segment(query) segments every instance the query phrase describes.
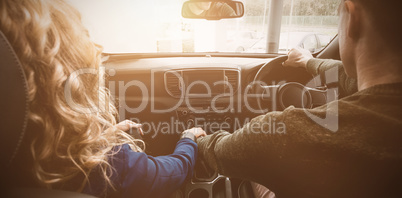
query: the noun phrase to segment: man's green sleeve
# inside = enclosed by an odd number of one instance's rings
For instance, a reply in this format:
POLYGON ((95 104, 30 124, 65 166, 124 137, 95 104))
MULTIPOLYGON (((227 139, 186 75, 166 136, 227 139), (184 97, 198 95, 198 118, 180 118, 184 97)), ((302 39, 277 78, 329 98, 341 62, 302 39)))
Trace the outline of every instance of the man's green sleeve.
POLYGON ((306 68, 308 72, 314 75, 325 75, 324 73, 329 70, 334 69, 333 71, 337 72, 338 74, 338 84, 337 82, 339 93, 339 98, 343 98, 343 97, 351 95, 356 92, 357 92, 357 80, 354 78, 348 77, 346 74, 341 61, 329 59, 321 59, 313 58, 308 61, 307 64, 306 68))

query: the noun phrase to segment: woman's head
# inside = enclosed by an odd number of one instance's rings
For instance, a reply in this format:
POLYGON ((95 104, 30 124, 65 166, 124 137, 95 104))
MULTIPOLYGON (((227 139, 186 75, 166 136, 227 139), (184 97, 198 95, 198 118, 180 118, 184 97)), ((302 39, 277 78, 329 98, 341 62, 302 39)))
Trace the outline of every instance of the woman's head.
POLYGON ((77 105, 82 108, 90 108, 96 111, 92 113, 84 113, 78 109, 69 106, 70 102, 66 100, 65 86, 69 80, 70 74, 81 69, 88 68, 98 70, 101 63, 101 47, 92 42, 86 29, 81 22, 80 14, 71 6, 61 0, 16 0, 12 1, 0 0, 0 29, 7 37, 17 54, 24 68, 27 78, 28 84, 30 108, 29 115, 30 120, 41 128, 37 133, 32 141, 31 150, 34 161, 33 171, 38 181, 50 188, 53 184, 62 183, 81 174, 87 176, 90 170, 97 166, 101 168, 107 181, 112 168, 106 161, 112 147, 124 143, 128 143, 137 149, 132 138, 112 126, 116 124, 115 117, 116 110, 111 101, 109 92, 100 86, 101 72, 94 74, 84 74, 70 82, 68 93, 77 105))

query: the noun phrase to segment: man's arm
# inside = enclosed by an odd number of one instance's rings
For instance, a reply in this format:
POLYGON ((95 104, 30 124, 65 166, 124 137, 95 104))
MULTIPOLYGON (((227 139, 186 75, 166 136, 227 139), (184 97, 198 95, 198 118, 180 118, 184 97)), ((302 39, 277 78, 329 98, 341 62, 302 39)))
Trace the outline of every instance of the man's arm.
POLYGON ((333 71, 337 72, 338 76, 338 81, 337 86, 338 84, 339 98, 341 98, 351 95, 357 92, 357 81, 355 78, 351 78, 347 76, 343 67, 343 63, 341 61, 329 59, 324 59, 310 58, 306 64, 306 68, 308 72, 314 75, 322 75, 324 76, 326 71, 333 69, 333 71))
MULTIPOLYGON (((331 103, 312 109, 302 109, 290 107, 281 112, 272 112, 257 117, 232 134, 222 131, 207 136, 198 140, 199 154, 199 160, 203 160, 206 164, 220 174, 234 178, 239 178, 256 182, 265 186, 274 192, 279 197, 299 197, 297 193, 323 195, 337 192, 341 189, 352 185, 348 182, 338 183, 340 179, 346 182, 348 177, 355 169, 350 167, 356 154, 354 145, 360 134, 351 133, 333 132, 312 120, 306 111, 320 118, 337 116, 338 102, 331 103)), ((357 119, 352 115, 342 119, 357 119)))
POLYGON ((283 123, 285 118, 281 112, 272 112, 265 115, 259 116, 253 119, 247 124, 240 129, 231 134, 225 131, 220 131, 197 140, 199 148, 199 160, 203 160, 207 165, 219 173, 226 176, 251 180, 266 185, 273 186, 270 182, 275 180, 278 169, 272 167, 278 167, 283 150, 287 150, 284 146, 288 141, 288 134, 286 134, 286 128, 273 130, 273 122, 279 123, 283 123), (271 127, 266 124, 271 123, 271 127), (261 173, 262 169, 265 172, 261 173))
MULTIPOLYGON (((204 160, 205 163, 220 174, 230 177, 244 179, 256 182, 265 186, 276 193, 286 193, 291 185, 294 193, 303 189, 293 189, 298 188, 310 189, 313 186, 323 185, 318 183, 317 177, 322 177, 322 173, 330 171, 336 163, 332 163, 332 153, 325 146, 324 142, 334 141, 334 135, 339 135, 320 126, 310 119, 302 109, 298 109, 293 107, 290 107, 282 112, 271 112, 265 115, 258 116, 232 134, 222 131, 207 136, 198 140, 199 152, 199 160, 204 160)), ((325 117, 326 111, 333 112, 329 106, 323 106, 309 111, 315 115, 321 117, 325 117)), ((328 181, 330 180, 331 174, 327 174, 328 181)))
MULTIPOLYGON (((353 78, 348 77, 346 74, 341 61, 328 59, 318 59, 313 57, 309 51, 301 48, 294 48, 289 51, 288 58, 283 64, 285 66, 296 67, 300 67, 304 68, 313 75, 318 75, 325 76, 325 73, 328 71, 330 75, 338 75, 337 86, 338 84, 339 99, 357 92, 357 80, 353 78)), ((323 83, 328 83, 327 81, 323 83)))

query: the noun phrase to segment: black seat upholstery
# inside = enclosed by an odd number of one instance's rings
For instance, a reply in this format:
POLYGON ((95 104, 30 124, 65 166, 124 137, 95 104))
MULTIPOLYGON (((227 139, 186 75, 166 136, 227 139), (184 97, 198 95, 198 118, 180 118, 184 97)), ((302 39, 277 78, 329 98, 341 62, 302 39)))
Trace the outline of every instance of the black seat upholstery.
POLYGON ((77 193, 57 190, 41 189, 14 188, 13 186, 9 186, 8 183, 12 176, 8 174, 11 169, 12 163, 20 149, 25 135, 28 122, 28 90, 27 83, 23 68, 19 60, 12 47, 3 33, 0 30, 0 115, 0 171, 0 197, 46 197, 79 198, 93 198, 93 196, 77 193))
POLYGON ((0 135, 1 165, 0 163, 1 170, 7 170, 17 153, 25 133, 27 122, 28 101, 27 94, 27 83, 23 69, 11 46, 2 32, 0 30, 0 92, 1 98, 0 107, 0 135))
POLYGON ((42 189, 36 188, 17 188, 19 189, 14 189, 8 193, 6 197, 11 198, 96 198, 94 197, 89 195, 66 191, 56 190, 42 189))

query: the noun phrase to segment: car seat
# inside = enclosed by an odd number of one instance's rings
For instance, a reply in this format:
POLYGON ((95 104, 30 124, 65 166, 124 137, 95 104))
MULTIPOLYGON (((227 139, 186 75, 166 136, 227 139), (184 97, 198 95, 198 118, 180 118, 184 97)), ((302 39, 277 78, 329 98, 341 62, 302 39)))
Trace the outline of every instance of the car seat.
POLYGON ((93 198, 93 196, 72 192, 57 190, 53 190, 42 188, 19 188, 12 185, 8 181, 12 180, 13 175, 8 174, 11 169, 13 161, 20 150, 24 138, 27 132, 26 130, 28 122, 28 92, 27 81, 21 64, 16 54, 4 34, 0 31, 0 108, 0 149, 1 153, 0 160, 0 197, 27 197, 32 198, 39 197, 48 198, 46 197, 75 198, 93 198))

